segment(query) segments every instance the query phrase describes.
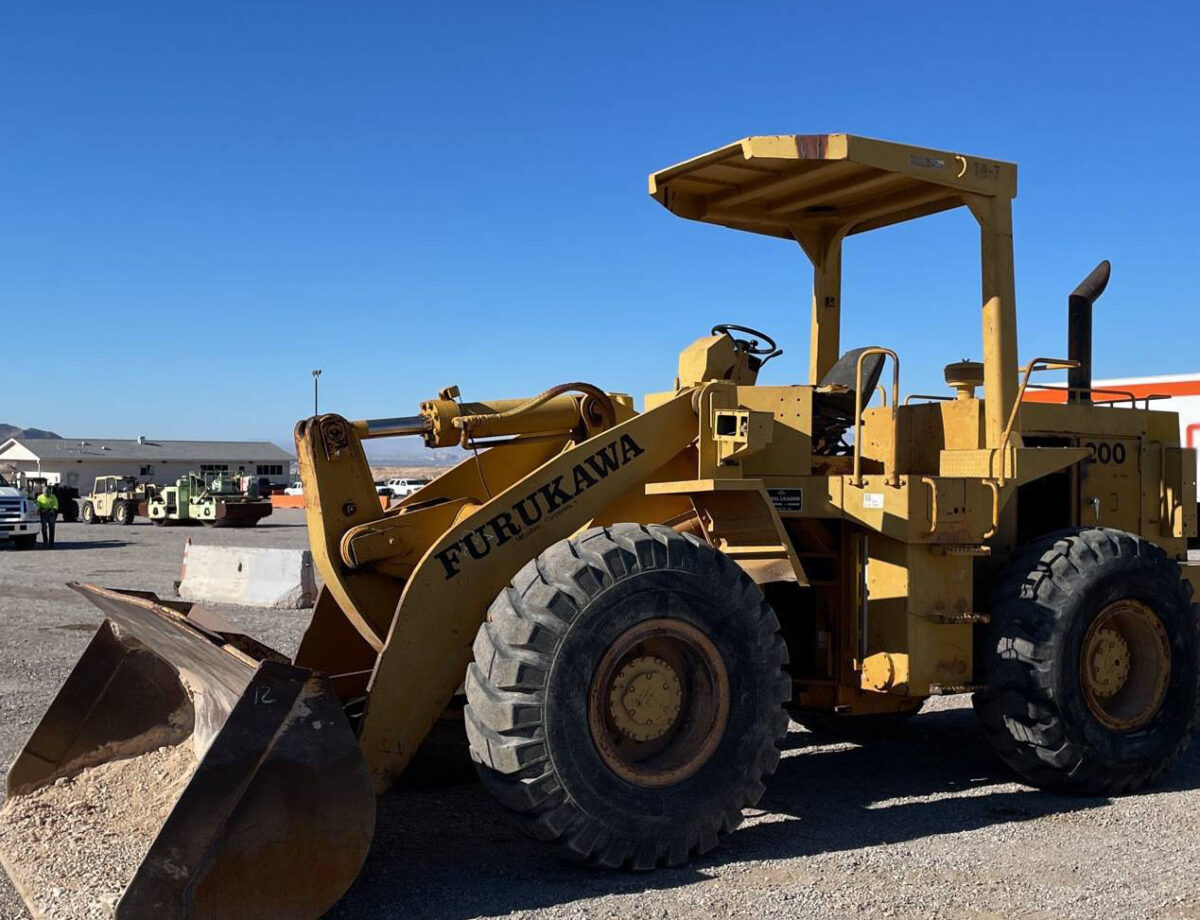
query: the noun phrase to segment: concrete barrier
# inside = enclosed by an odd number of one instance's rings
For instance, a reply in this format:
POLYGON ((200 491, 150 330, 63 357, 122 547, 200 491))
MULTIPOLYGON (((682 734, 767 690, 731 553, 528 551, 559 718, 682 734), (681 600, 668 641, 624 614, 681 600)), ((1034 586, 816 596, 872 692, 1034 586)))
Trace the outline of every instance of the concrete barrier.
POLYGON ((178 594, 183 600, 280 609, 297 609, 311 607, 317 594, 311 553, 306 550, 194 545, 190 538, 186 541, 178 594))

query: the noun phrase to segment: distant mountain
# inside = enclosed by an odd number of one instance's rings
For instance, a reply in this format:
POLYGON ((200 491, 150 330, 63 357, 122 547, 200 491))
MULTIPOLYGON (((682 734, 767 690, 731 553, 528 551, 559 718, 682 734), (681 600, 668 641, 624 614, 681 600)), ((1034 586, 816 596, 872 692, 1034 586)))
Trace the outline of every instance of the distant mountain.
POLYGON ((470 454, 456 446, 447 448, 433 449, 412 445, 403 445, 400 439, 386 439, 378 441, 367 441, 364 446, 369 462, 377 464, 450 466, 455 465, 470 454))
MULTIPOLYGON (((388 438, 364 441, 364 450, 370 463, 378 465, 413 466, 453 466, 472 454, 456 446, 436 449, 426 448, 420 438, 388 438)), ((295 449, 293 438, 277 438, 269 439, 294 455, 295 449)))
POLYGON ((57 439, 61 438, 60 435, 52 431, 35 428, 23 428, 8 424, 0 423, 0 442, 9 438, 21 438, 36 439, 40 438, 57 439))

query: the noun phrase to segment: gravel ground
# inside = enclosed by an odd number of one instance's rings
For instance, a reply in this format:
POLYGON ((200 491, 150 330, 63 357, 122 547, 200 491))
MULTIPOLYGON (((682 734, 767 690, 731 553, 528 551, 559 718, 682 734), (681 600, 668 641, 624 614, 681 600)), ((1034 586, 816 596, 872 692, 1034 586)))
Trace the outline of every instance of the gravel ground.
MULTIPOLYGON (((440 789, 401 788, 381 798, 375 843, 361 878, 326 920, 466 920, 478 917, 579 920, 662 918, 842 918, 848 915, 906 918, 1200 918, 1200 895, 1193 878, 1200 859, 1200 747, 1191 748, 1163 785, 1141 794, 1112 800, 1072 798, 1035 791, 1014 781, 983 744, 966 698, 936 699, 902 737, 863 745, 827 743, 793 724, 779 770, 760 805, 716 853, 685 868, 645 874, 597 872, 568 867, 507 827, 475 783, 440 789)), ((265 525, 246 531, 165 530, 140 522, 129 527, 60 525, 57 552, 0 550, 0 758, 7 767, 101 618, 86 602, 62 585, 71 580, 152 590, 170 596, 186 535, 198 542, 295 547, 307 545, 301 512, 276 512, 265 525)), ((223 613, 280 651, 291 652, 304 625, 304 614, 225 609, 223 613)), ((6 877, 0 881, 0 920, 28 917, 6 877)))

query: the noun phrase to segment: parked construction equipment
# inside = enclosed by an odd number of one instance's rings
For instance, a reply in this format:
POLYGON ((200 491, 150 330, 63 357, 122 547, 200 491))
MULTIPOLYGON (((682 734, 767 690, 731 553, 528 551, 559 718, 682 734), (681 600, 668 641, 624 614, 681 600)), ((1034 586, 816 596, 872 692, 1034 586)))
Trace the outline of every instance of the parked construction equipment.
POLYGON ((154 487, 129 476, 96 476, 92 491, 84 498, 81 515, 84 523, 91 524, 113 522, 123 525, 131 524, 138 512, 139 507, 154 493, 154 487))
POLYGON ((260 497, 257 480, 249 477, 233 477, 223 474, 205 476, 192 472, 172 485, 160 489, 143 504, 141 513, 157 525, 203 524, 208 527, 251 527, 272 512, 271 501, 260 497))
POLYGON ((38 476, 21 474, 20 478, 24 480, 25 491, 32 499, 43 492, 45 485, 49 484, 53 495, 57 499, 60 516, 65 523, 74 523, 79 519, 80 509, 78 502, 80 495, 78 488, 55 481, 45 476, 38 476))
MULTIPOLYGON (((651 175, 652 197, 678 216, 799 242, 815 267, 809 384, 757 386, 758 370, 781 352, 762 332, 722 324, 681 352, 675 385, 634 410, 631 398, 574 382, 529 399, 466 400, 451 386, 411 417, 358 421, 324 413, 295 428, 311 546, 324 586, 296 656, 288 663, 198 608, 87 585, 74 585, 109 617, 8 774, 9 796, 21 798, 93 763, 192 735, 196 771, 116 907, 116 918, 318 918, 357 874, 374 830, 374 798, 397 779, 464 682, 466 734, 483 783, 521 828, 576 859, 607 867, 676 865, 713 848, 763 792, 791 714, 826 730, 856 731, 907 719, 933 694, 970 692, 996 752, 1027 782, 1077 793, 1124 793, 1160 776, 1186 743, 1196 715, 1200 613, 1191 599, 1195 570, 1180 569, 1196 527, 1195 454, 1181 448, 1175 414, 1092 401, 1090 390, 1090 306, 1108 279, 1104 265, 1075 293, 1069 359, 1018 358, 1011 233, 1017 167, 1005 162, 842 135, 751 137, 651 175), (983 358, 947 366, 948 393, 901 400, 899 356, 886 346, 841 347, 841 246, 845 237, 965 205, 981 229, 983 358), (364 448, 366 439, 418 435, 428 447, 471 447, 470 457, 387 511, 381 511, 364 448), (1069 402, 1060 406, 1022 403, 1033 372, 1070 368, 1069 402), (887 404, 869 407, 888 362, 887 404)), ((20 889, 35 904, 40 893, 26 877, 20 889)))

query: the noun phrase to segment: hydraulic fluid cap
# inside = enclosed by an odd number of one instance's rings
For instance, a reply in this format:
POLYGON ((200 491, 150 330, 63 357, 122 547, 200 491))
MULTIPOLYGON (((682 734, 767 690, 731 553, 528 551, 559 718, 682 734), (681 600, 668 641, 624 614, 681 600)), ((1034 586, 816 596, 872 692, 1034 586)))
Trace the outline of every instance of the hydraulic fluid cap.
POLYGON ((976 388, 983 385, 984 379, 984 367, 982 363, 965 359, 947 365, 944 370, 944 378, 947 384, 955 389, 958 399, 974 399, 976 388))

